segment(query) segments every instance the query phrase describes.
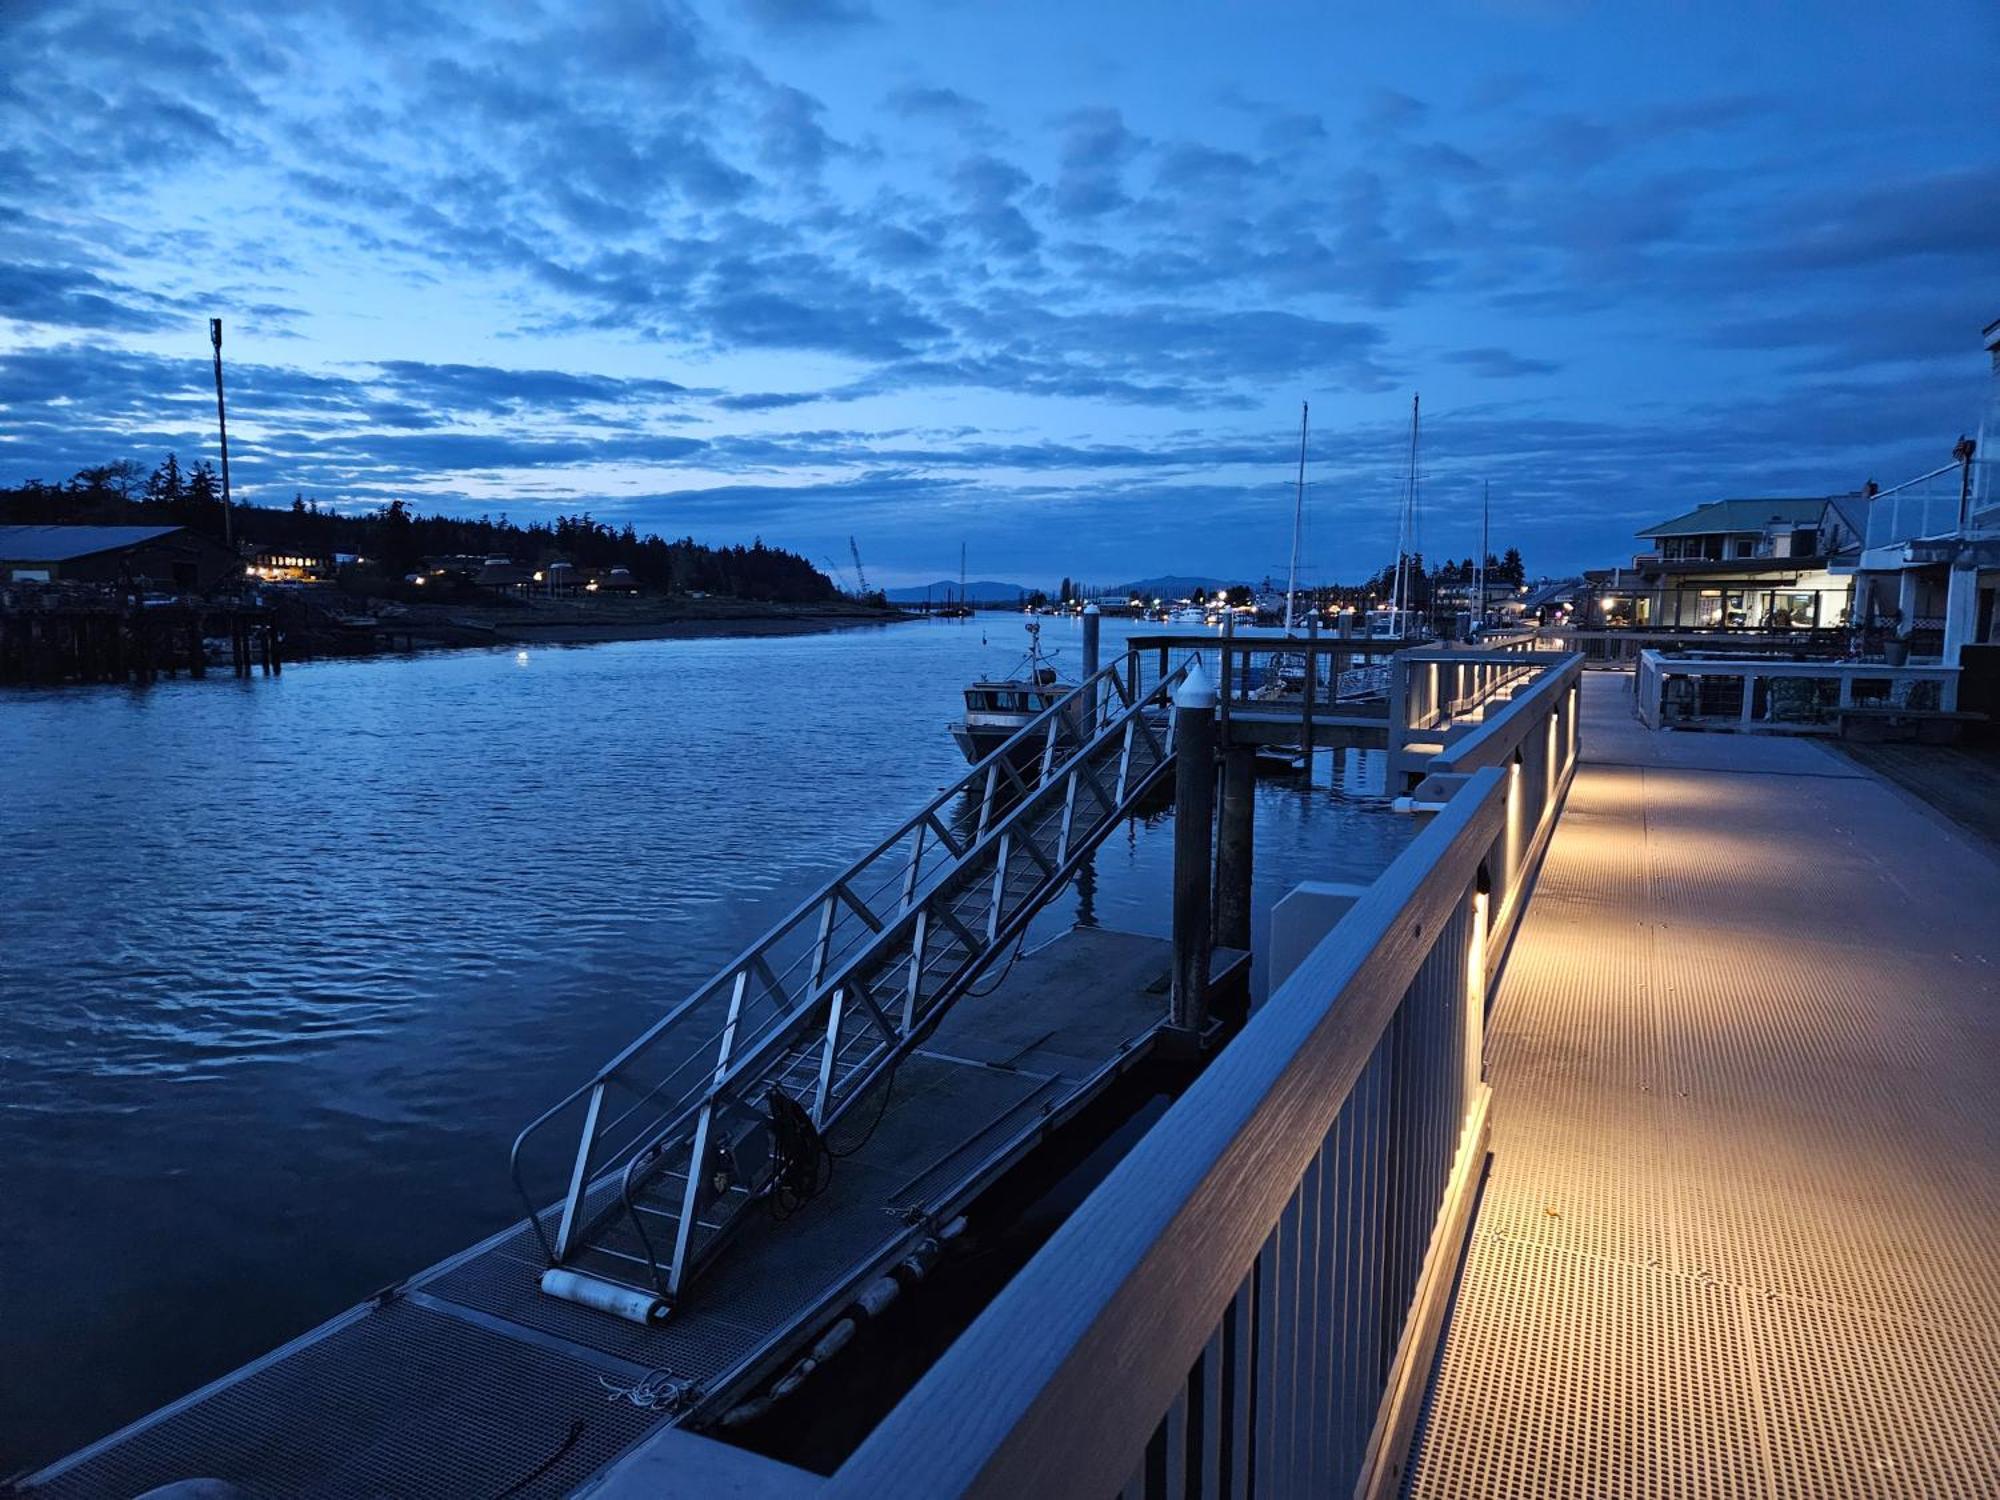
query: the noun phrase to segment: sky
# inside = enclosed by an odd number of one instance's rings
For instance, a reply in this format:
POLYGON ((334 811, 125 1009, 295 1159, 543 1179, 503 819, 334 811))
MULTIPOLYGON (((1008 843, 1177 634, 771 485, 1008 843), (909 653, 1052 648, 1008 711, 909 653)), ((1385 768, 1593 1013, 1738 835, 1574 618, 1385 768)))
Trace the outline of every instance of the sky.
POLYGON ((1419 5, 831 0, 258 4, 0 2, 0 484, 176 450, 185 464, 216 451, 207 318, 223 317, 237 498, 536 518, 574 512, 718 544, 755 538, 845 563, 851 535, 878 584, 971 575, 1048 586, 1064 575, 1108 584, 1165 572, 1282 577, 1290 544, 1301 402, 1311 403, 1304 558, 1308 578, 1358 580, 1393 559, 1414 396, 1421 395, 1419 545, 1431 556, 1471 554, 1489 485, 1494 549, 1518 544, 1535 574, 1626 559, 1637 527, 1723 496, 1835 493, 1936 468, 1977 417, 1986 378, 1979 329, 2000 314, 2000 14, 1992 0, 1634 5, 1511 0, 1419 5))

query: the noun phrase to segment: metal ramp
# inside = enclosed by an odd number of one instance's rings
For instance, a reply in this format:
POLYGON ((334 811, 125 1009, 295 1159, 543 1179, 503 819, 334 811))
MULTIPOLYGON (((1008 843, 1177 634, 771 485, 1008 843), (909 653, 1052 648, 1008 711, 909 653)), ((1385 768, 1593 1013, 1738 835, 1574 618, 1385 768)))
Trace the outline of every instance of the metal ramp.
POLYGON ((661 1018, 585 1084, 524 1128, 511 1153, 512 1176, 545 1259, 544 1292, 643 1323, 664 1318, 755 1206, 786 1214, 817 1193, 832 1156, 825 1137, 869 1090, 889 1074, 1061 890, 1095 846, 1140 803, 1172 765, 1174 697, 1186 665, 1139 693, 1108 666, 1043 712, 661 1018), (539 1139, 566 1127, 578 1131, 567 1191, 552 1209, 529 1191, 523 1160, 539 1139))

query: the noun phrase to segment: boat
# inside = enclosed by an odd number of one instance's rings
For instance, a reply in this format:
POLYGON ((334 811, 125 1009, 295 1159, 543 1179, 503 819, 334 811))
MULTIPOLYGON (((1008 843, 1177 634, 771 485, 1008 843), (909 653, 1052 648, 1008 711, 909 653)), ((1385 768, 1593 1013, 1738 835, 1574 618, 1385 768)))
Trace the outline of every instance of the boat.
POLYGON ((1420 554, 1418 538, 1419 438, 1420 395, 1413 394, 1408 470, 1405 493, 1399 517, 1398 550, 1394 587, 1388 608, 1369 610, 1366 622, 1368 638, 1416 643, 1433 638, 1428 622, 1413 606, 1418 578, 1416 561, 1420 554))
POLYGON ((1027 653, 1005 678, 977 678, 965 687, 965 718, 948 726, 966 761, 976 764, 1001 746, 1023 727, 1076 686, 1061 680, 1050 654, 1042 651, 1039 622, 1031 621, 1025 625, 1029 640, 1027 653))

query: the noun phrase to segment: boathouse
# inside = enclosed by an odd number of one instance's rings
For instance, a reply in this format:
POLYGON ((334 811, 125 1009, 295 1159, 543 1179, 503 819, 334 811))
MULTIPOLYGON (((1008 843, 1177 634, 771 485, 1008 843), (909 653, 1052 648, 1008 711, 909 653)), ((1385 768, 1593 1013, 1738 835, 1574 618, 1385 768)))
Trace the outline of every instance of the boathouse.
POLYGON ((241 559, 220 543, 180 526, 0 525, 0 581, 17 582, 133 583, 185 591, 205 591, 244 574, 241 559))

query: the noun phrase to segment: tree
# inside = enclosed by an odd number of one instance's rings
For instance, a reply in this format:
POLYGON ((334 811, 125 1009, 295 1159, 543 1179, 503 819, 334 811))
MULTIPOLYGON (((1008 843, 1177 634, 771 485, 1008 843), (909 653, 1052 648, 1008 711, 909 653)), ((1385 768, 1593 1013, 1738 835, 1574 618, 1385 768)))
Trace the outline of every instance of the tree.
POLYGON ((143 493, 146 503, 165 507, 172 510, 180 506, 185 500, 185 481, 174 452, 170 451, 160 465, 155 468, 145 481, 143 493))
POLYGON ((1525 570, 1524 563, 1518 548, 1509 545, 1495 574, 1498 579, 1518 586, 1525 582, 1525 570))

